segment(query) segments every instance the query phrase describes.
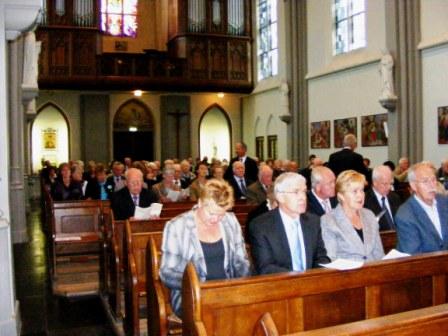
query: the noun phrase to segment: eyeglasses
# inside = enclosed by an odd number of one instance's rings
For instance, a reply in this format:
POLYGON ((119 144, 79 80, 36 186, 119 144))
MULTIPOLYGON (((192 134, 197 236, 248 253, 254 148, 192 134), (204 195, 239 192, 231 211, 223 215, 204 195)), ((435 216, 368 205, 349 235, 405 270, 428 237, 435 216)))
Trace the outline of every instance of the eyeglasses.
POLYGON ((434 177, 430 177, 428 178, 424 178, 420 180, 415 180, 416 183, 427 184, 427 185, 430 184, 435 184, 437 183, 437 179, 434 177))
POLYGON ((305 194, 306 192, 306 190, 304 189, 296 189, 298 190, 284 191, 278 191, 278 193, 294 194, 296 195, 305 194))

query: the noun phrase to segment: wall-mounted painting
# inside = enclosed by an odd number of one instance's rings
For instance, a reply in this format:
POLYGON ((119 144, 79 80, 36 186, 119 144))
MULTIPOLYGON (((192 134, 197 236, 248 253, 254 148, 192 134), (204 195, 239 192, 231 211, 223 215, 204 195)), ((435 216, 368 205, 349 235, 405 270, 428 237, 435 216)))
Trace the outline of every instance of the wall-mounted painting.
POLYGON ((357 119, 358 118, 354 117, 353 118, 349 118, 341 119, 334 120, 334 147, 337 148, 342 148, 342 146, 343 140, 345 135, 350 133, 355 135, 356 137, 357 135, 357 119))
POLYGON ((387 126, 388 117, 387 113, 383 113, 385 114, 380 114, 364 116, 361 117, 362 137, 362 146, 368 147, 369 146, 387 146, 388 142, 387 135, 385 129, 387 126))
POLYGON ((448 106, 443 106, 445 107, 438 107, 438 143, 441 144, 448 144, 448 106))
POLYGON ((310 127, 310 140, 311 148, 315 149, 324 148, 330 148, 330 134, 331 124, 330 120, 325 120, 327 121, 311 122, 310 127))
POLYGON ((48 128, 42 131, 43 139, 42 138, 43 149, 48 150, 56 150, 57 148, 57 130, 52 128, 48 128))

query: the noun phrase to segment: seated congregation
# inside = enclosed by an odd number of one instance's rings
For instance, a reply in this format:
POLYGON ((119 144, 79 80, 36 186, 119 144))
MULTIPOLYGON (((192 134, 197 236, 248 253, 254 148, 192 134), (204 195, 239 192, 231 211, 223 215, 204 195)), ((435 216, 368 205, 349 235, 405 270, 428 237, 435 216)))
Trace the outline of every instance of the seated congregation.
POLYGON ((58 173, 49 163, 41 172, 48 230, 52 238, 53 291, 56 295, 95 293, 102 295, 105 307, 128 334, 241 335, 259 334, 274 335, 306 331, 385 316, 447 303, 448 245, 448 198, 439 178, 444 175, 443 165, 439 173, 431 162, 421 162, 410 165, 407 158, 400 159, 397 169, 391 161, 370 170, 363 157, 356 152, 356 138, 350 134, 344 138, 344 148, 332 154, 326 164, 319 157, 311 157, 308 165, 300 170, 296 162, 275 160, 260 162, 247 156, 245 143, 236 144, 236 156, 229 163, 185 160, 166 160, 162 168, 159 162, 133 162, 129 159, 111 164, 109 177, 105 165, 90 162, 86 173, 80 160, 61 165, 58 173), (136 206, 146 208, 157 202, 164 204, 160 217, 143 220, 134 219, 136 206), (339 259, 363 262, 362 268, 346 271, 325 269, 325 265, 339 259), (401 259, 381 260, 393 248, 411 256, 401 259), (65 283, 61 283, 61 274, 67 277, 69 267, 75 274, 65 283), (270 334, 268 329, 275 327, 279 332, 270 334), (84 225, 80 218, 90 218, 84 225), (261 317, 268 312, 268 322, 261 317))

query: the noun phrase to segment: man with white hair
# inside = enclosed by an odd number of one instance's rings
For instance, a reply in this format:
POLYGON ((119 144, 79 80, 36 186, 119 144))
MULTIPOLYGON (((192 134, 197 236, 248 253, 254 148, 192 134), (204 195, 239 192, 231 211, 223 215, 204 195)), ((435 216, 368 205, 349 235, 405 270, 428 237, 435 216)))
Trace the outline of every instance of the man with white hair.
POLYGON ((254 219, 249 228, 249 240, 251 244, 252 255, 257 273, 262 274, 295 271, 302 272, 308 269, 317 267, 321 264, 330 262, 322 238, 319 217, 306 212, 307 203, 306 192, 306 181, 304 177, 296 173, 286 172, 277 178, 274 185, 274 195, 278 203, 278 208, 268 212, 254 219))
POLYGON ((393 183, 393 174, 390 168, 384 165, 381 165, 374 168, 372 172, 372 188, 365 193, 365 198, 364 207, 373 211, 376 216, 378 216, 382 213, 381 217, 379 219, 380 230, 388 230, 395 229, 394 217, 401 203, 400 196, 393 191, 392 192, 391 187, 393 183))
POLYGON ((308 211, 320 217, 325 214, 330 212, 336 206, 338 202, 335 196, 335 183, 336 179, 334 173, 328 168, 323 166, 319 166, 312 169, 311 176, 311 181, 312 189, 307 193, 308 203, 308 211))
POLYGON ((434 169, 430 165, 420 162, 410 167, 408 171, 408 178, 413 194, 406 202, 401 205, 396 214, 395 219, 398 241, 398 249, 403 252, 411 254, 448 250, 448 197, 437 194, 437 180, 434 169))
POLYGON ((115 220, 124 220, 134 217, 135 206, 148 207, 153 203, 158 201, 157 195, 150 189, 143 188, 143 173, 138 168, 129 168, 126 172, 126 187, 121 189, 113 194, 111 204, 114 214, 115 220))
POLYGON ((250 204, 258 205, 266 201, 267 190, 272 183, 273 172, 271 168, 267 165, 263 165, 259 167, 258 180, 250 185, 247 190, 247 202, 250 204))
POLYGON ((408 158, 406 157, 401 157, 398 162, 398 168, 397 166, 394 172, 394 174, 395 180, 396 178, 398 182, 406 182, 408 178, 408 171, 410 164, 410 162, 408 158))
POLYGON ((247 188, 253 181, 248 179, 245 175, 245 165, 240 161, 233 161, 232 167, 233 175, 227 180, 232 187, 234 191, 234 196, 235 200, 242 199, 247 199, 247 188))

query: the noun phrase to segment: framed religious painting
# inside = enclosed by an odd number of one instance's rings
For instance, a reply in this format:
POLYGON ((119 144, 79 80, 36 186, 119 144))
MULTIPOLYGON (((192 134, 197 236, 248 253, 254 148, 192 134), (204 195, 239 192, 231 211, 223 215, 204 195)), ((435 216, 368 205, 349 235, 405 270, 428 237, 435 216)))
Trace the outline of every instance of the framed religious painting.
POLYGON ((345 136, 345 135, 350 133, 355 135, 356 137, 357 135, 357 120, 356 116, 351 118, 347 118, 334 120, 334 147, 337 148, 342 148, 343 140, 345 136))
POLYGON ((387 146, 388 142, 386 130, 387 126, 388 118, 387 112, 383 114, 380 114, 364 116, 361 117, 361 138, 362 146, 366 147, 375 146, 387 146))
POLYGON ((331 130, 331 123, 330 119, 325 121, 313 122, 310 123, 310 142, 311 148, 315 149, 324 148, 330 148, 330 144, 331 140, 330 136, 331 130))
POLYGON ((44 150, 56 150, 57 148, 57 130, 52 128, 48 128, 42 131, 42 146, 44 150))
POLYGON ((445 107, 438 107, 438 144, 448 144, 448 106, 443 106, 445 107))

